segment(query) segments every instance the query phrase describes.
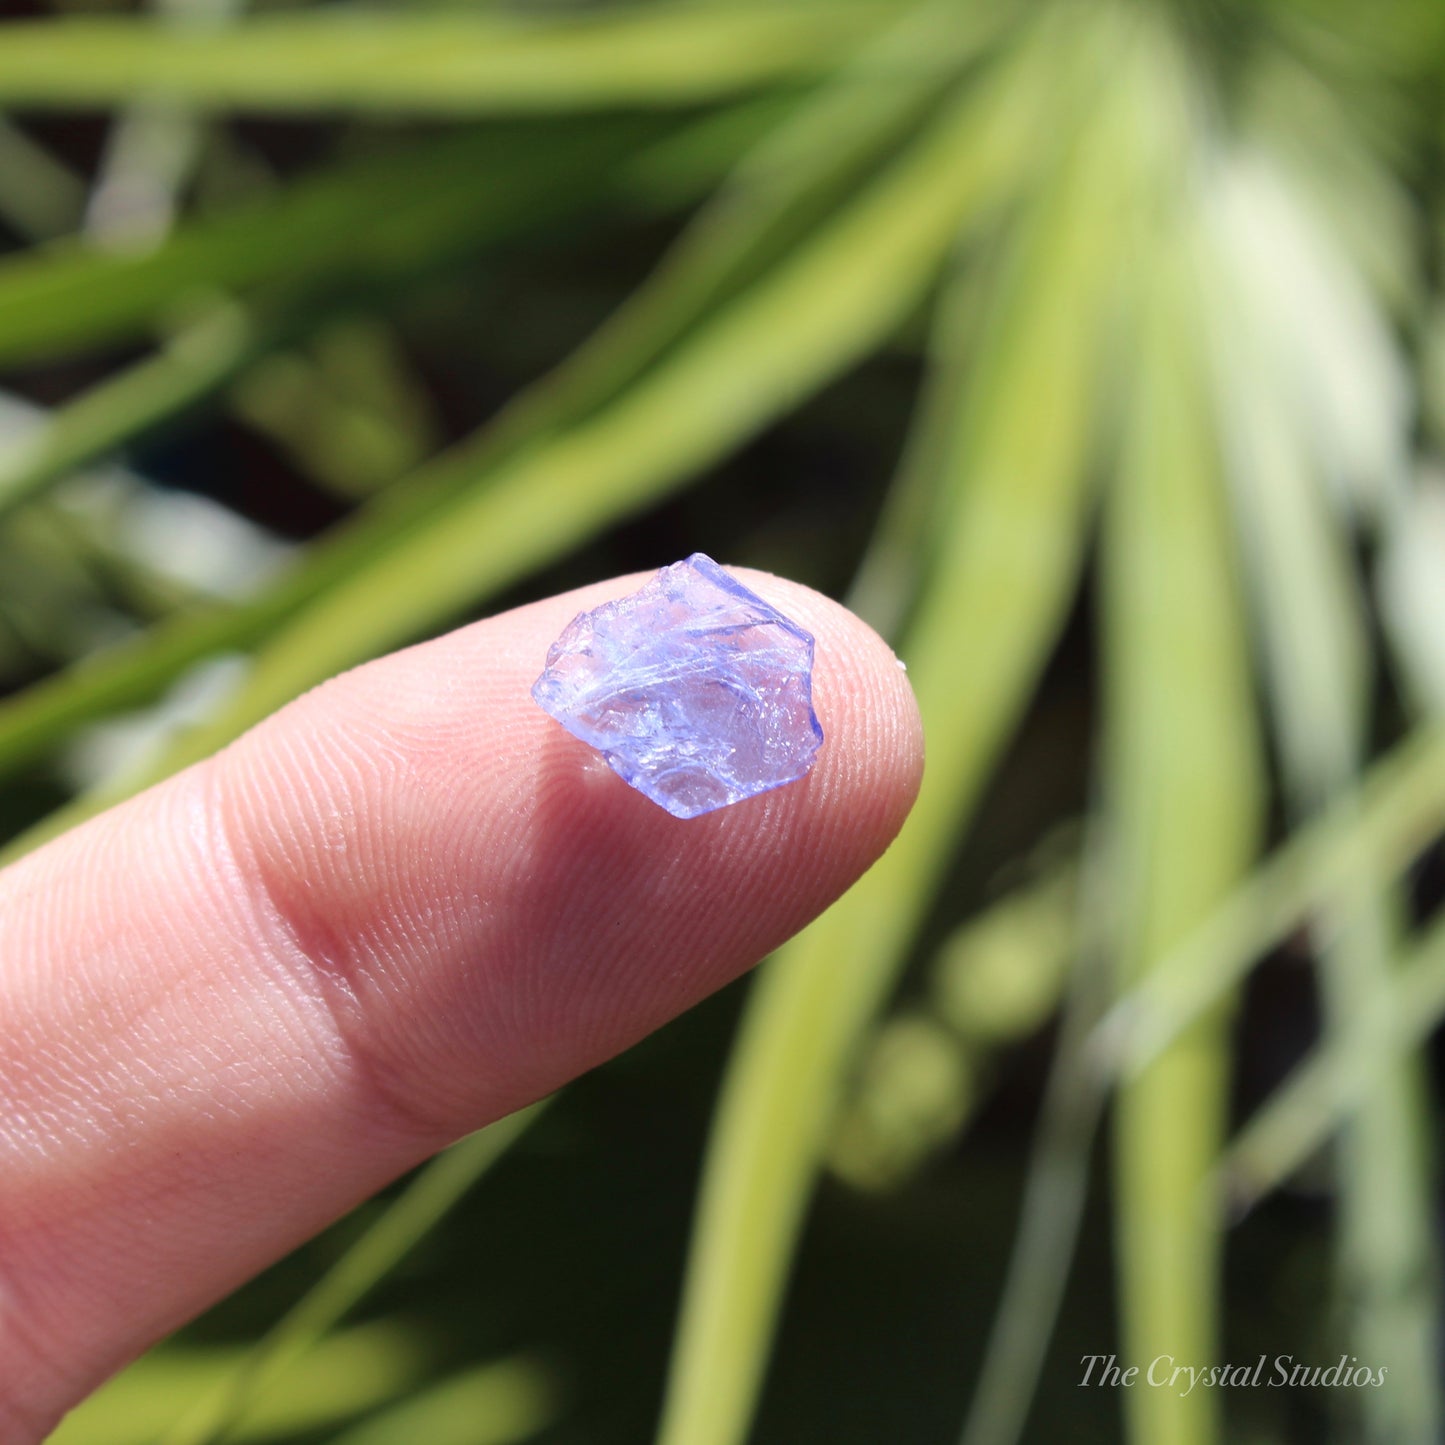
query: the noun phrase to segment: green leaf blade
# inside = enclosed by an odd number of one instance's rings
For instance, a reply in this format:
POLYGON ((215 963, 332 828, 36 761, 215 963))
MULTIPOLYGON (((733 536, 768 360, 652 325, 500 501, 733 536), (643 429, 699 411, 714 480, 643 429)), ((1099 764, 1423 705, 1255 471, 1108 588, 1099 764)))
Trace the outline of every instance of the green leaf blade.
POLYGON ((482 14, 408 14, 339 7, 329 11, 259 16, 214 29, 177 27, 141 18, 86 18, 8 23, 0 34, 0 102, 9 107, 114 107, 138 96, 199 108, 291 113, 353 111, 456 116, 695 104, 825 72, 889 15, 887 7, 860 3, 810 7, 651 7, 531 20, 482 14))
POLYGON ((778 953, 755 988, 730 1065, 711 1137, 659 1442, 663 1445, 735 1445, 744 1438, 757 1396, 792 1251, 851 1051, 896 977, 910 938, 996 754, 1024 706, 1073 597, 1084 546, 1089 444, 1098 395, 1095 350, 1110 289, 1107 235, 1091 206, 1110 204, 1102 145, 1036 219, 978 362, 979 374, 946 452, 951 510, 938 562, 903 647, 929 739, 928 772, 915 809, 889 852, 843 900, 778 953), (1055 400, 1050 426, 1038 427, 1029 400, 1044 391, 1055 400))

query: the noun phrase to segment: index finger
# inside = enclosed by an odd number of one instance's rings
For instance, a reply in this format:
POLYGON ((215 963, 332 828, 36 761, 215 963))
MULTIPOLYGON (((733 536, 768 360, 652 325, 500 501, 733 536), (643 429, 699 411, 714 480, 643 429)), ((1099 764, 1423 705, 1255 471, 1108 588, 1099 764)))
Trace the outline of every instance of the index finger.
POLYGON ((759 573, 738 575, 817 637, 813 698, 827 741, 806 779, 700 818, 680 822, 625 785, 529 698, 547 646, 577 611, 632 590, 640 579, 621 579, 496 617, 343 675, 290 705, 223 753, 117 808, 0 873, 0 1438, 35 1439, 107 1372, 452 1138, 525 1104, 613 1054, 740 973, 820 911, 882 852, 904 818, 918 786, 922 743, 912 694, 888 647, 845 609, 806 589, 759 573))

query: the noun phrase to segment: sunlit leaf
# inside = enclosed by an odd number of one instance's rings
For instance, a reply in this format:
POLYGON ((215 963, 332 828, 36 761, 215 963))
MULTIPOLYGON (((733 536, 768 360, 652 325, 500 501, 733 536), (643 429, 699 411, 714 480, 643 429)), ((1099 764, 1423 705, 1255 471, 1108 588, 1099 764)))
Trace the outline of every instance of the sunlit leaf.
MULTIPOLYGON (((1121 987, 1148 975, 1248 866, 1259 824, 1261 784, 1245 650, 1199 344, 1176 217, 1139 237, 1148 269, 1138 284, 1139 327, 1123 454, 1108 507, 1104 613, 1108 699, 1104 763, 1112 801, 1117 973, 1121 987)), ((1116 1179, 1115 1235, 1120 1277, 1121 1353, 1132 1359, 1212 1360, 1217 1355, 1222 1216, 1200 1207, 1201 1189, 1224 1134, 1229 1058, 1226 1019, 1218 1012, 1199 1021, 1121 1088, 1115 1103, 1116 1179)), ((1129 1393, 1124 1403, 1132 1439, 1201 1444, 1221 1439, 1219 1398, 1209 1393, 1147 1389, 1129 1393)))
POLYGON ((448 115, 624 106, 681 105, 818 73, 830 66, 889 14, 886 5, 837 2, 826 6, 644 7, 542 18, 456 13, 396 13, 348 7, 257 17, 217 29, 173 27, 145 19, 94 18, 6 24, 0 50, 0 102, 10 107, 115 105, 137 94, 207 108, 295 111, 353 109, 448 115))
POLYGON ((555 1390, 545 1370, 528 1359, 510 1359, 468 1370, 380 1413, 335 1437, 329 1445, 392 1445, 404 1441, 424 1442, 428 1445, 511 1445, 531 1438, 551 1422, 556 1412, 555 1390))
POLYGON ((753 1410, 794 1244, 848 1060, 861 1032, 898 974, 911 935, 991 763, 1029 695, 1072 594, 1082 547, 1090 441, 1099 378, 1093 362, 1111 255, 1100 217, 1115 199, 1102 139, 1050 189, 1033 218, 981 344, 973 390, 961 402, 946 458, 952 516, 932 579, 903 647, 929 736, 929 772, 915 811, 887 855, 844 900, 780 952, 756 987, 726 1079, 706 1165, 661 1436, 666 1445, 729 1445, 743 1438, 753 1410), (1045 394, 1051 398, 1050 424, 1040 427, 1030 399, 1045 394))
MULTIPOLYGON (((305 1431, 341 1426, 376 1406, 398 1399, 425 1378, 429 1345, 394 1321, 381 1321, 334 1334, 310 1353, 307 1371, 286 1390, 259 1404, 229 1437, 237 1442, 283 1440, 305 1431)), ((153 1445, 177 1413, 222 1387, 244 1358, 244 1348, 164 1345, 151 1352, 104 1386, 68 1417, 50 1438, 50 1445, 153 1445)))

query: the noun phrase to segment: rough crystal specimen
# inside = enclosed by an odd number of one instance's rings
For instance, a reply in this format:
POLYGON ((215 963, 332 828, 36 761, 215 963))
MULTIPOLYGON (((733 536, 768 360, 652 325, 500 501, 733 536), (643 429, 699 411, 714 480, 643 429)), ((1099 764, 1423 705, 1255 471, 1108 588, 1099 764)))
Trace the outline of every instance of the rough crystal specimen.
POLYGON ((625 781, 676 817, 694 817, 798 779, 808 771, 824 737, 811 703, 812 636, 733 578, 707 555, 697 553, 664 569, 636 593, 578 615, 549 649, 544 670, 531 690, 535 701, 573 734, 597 750, 625 781))

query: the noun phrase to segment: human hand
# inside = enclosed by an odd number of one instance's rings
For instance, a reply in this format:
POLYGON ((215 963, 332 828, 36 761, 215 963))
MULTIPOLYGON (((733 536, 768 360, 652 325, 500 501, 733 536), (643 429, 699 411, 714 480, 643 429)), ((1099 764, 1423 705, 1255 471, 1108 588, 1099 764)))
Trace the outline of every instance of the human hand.
POLYGON ((496 617, 352 671, 310 692, 219 754, 84 825, 0 873, 0 1441, 34 1442, 107 1374, 396 1176, 460 1135, 522 1106, 614 1054, 739 974, 817 914, 884 851, 918 790, 923 745, 913 696, 889 649, 849 612, 806 589, 760 573, 745 581, 817 636, 813 697, 827 740, 806 779, 704 817, 680 823, 627 786, 533 703, 528 693, 549 644, 576 612, 633 590, 641 578, 618 579, 496 617))

